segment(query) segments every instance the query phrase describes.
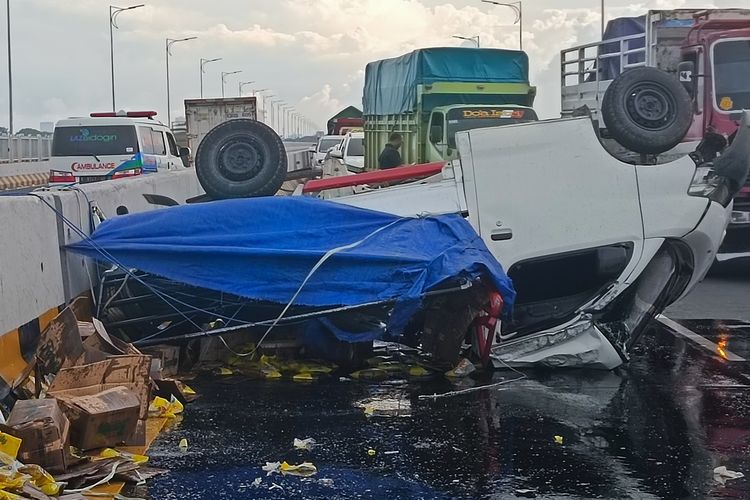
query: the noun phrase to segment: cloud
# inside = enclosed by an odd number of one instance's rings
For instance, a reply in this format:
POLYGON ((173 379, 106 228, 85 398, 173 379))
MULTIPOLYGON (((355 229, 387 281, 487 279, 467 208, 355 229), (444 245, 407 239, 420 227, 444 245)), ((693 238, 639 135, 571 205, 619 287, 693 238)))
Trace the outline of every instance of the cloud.
MULTIPOLYGON (((204 81, 206 96, 220 96, 220 71, 242 70, 242 81, 255 80, 259 88, 270 88, 279 97, 310 114, 310 118, 322 126, 337 106, 361 105, 363 69, 368 62, 405 53, 420 47, 460 45, 451 35, 479 36, 484 47, 517 48, 518 30, 511 9, 484 5, 475 0, 242 0, 149 0, 144 8, 121 14, 115 40, 116 91, 118 107, 154 109, 166 116, 164 45, 165 37, 195 36, 199 39, 174 47, 174 55, 170 60, 173 116, 181 115, 181 100, 199 96, 198 59, 220 57, 224 60, 208 66, 204 81)), ((87 113, 110 108, 108 5, 98 0, 30 0, 13 2, 13 39, 16 124, 38 126, 39 120, 87 113)), ((551 117, 559 114, 559 52, 562 48, 599 39, 599 4, 590 0, 538 0, 524 3, 524 49, 529 53, 532 83, 538 86, 537 110, 541 116, 551 117)), ((650 8, 706 7, 704 0, 607 0, 607 17, 642 14, 650 8)), ((236 95, 238 77, 230 77, 226 91, 236 95)), ((0 103, 5 101, 7 83, 5 78, 0 79, 0 103)), ((7 107, 1 106, 0 123, 7 123, 7 107)), ((729 7, 729 0, 713 0, 718 6, 729 7)), ((0 50, 0 68, 6 64, 4 50, 0 50)))

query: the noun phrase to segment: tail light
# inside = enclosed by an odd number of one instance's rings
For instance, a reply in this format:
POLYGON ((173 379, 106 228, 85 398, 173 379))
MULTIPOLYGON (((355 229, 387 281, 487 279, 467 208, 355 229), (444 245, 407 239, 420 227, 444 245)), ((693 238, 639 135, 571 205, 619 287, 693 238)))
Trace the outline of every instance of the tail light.
POLYGON ((135 168, 114 173, 111 179, 127 178, 137 176, 142 174, 142 168, 135 168))
POLYGON ((51 170, 49 176, 49 183, 75 183, 76 179, 72 172, 61 171, 51 170))

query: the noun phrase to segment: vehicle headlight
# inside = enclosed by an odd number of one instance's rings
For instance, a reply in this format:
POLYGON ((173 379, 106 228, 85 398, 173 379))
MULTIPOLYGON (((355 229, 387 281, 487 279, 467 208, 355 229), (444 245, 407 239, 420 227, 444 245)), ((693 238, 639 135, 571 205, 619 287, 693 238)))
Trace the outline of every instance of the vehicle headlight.
POLYGON ((725 177, 715 174, 712 164, 708 166, 699 166, 697 167, 692 181, 688 191, 689 195, 707 198, 720 204, 725 207, 730 203, 734 195, 733 190, 725 177))

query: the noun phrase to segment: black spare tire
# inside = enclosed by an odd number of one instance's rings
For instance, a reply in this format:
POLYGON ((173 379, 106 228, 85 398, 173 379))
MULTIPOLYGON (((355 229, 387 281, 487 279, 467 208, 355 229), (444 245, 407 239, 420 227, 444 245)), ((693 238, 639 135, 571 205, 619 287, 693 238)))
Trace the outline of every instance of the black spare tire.
POLYGON ((671 75, 654 67, 639 67, 625 71, 612 82, 606 91, 602 102, 601 113, 610 136, 627 149, 641 154, 659 154, 671 149, 681 142, 691 125, 693 116, 691 99, 685 88, 671 75))
POLYGON ((258 121, 247 119, 233 119, 219 125, 208 132, 198 147, 195 159, 196 174, 202 187, 211 198, 216 199, 267 196, 276 194, 284 181, 287 170, 287 155, 281 138, 268 126, 258 121))

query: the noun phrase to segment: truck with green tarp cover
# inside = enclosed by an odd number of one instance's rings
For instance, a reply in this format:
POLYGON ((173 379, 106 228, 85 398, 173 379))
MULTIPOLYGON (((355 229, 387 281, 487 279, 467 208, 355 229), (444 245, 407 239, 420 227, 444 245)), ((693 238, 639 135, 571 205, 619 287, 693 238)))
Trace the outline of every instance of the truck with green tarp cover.
POLYGON ((372 62, 366 66, 363 101, 366 165, 370 170, 378 167, 377 159, 392 132, 399 132, 403 138, 401 153, 404 164, 448 160, 456 158, 455 132, 462 130, 494 126, 538 119, 532 108, 537 89, 529 84, 528 71, 528 58, 525 52, 515 50, 444 47, 420 49, 398 57, 372 62))

